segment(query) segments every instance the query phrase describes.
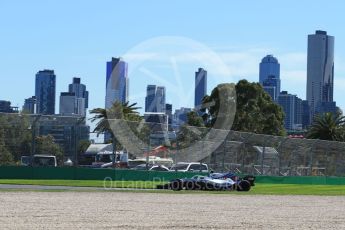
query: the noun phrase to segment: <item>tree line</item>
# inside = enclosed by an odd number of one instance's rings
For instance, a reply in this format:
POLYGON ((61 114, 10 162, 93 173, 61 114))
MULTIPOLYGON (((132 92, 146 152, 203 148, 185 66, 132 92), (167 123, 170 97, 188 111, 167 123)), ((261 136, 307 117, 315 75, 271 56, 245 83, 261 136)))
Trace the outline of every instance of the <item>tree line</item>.
MULTIPOLYGON (((30 122, 29 115, 25 114, 0 114, 0 165, 20 165, 21 157, 24 156, 30 156, 32 151, 33 135, 32 129, 34 128, 38 129, 40 127, 32 127, 30 122)), ((57 157, 58 164, 62 166, 64 159, 64 152, 61 146, 55 142, 54 136, 50 135, 38 135, 34 137, 35 150, 34 154, 53 155, 57 157)), ((84 143, 80 142, 78 147, 78 151, 81 152, 85 151, 89 143, 84 143)))
MULTIPOLYGON (((199 139, 206 134, 209 128, 229 129, 237 131, 250 132, 262 134, 281 136, 287 135, 284 125, 284 119, 285 115, 282 107, 275 103, 267 93, 263 89, 259 83, 251 83, 246 80, 241 80, 236 84, 228 83, 220 84, 212 90, 211 94, 204 97, 203 102, 199 111, 193 111, 187 114, 187 123, 181 126, 176 138, 181 146, 189 144, 199 139), (197 127, 198 131, 193 130, 189 127, 197 127), (231 126, 227 123, 228 119, 232 121, 231 126)), ((31 152, 32 134, 29 129, 30 124, 27 116, 4 115, 0 117, 0 164, 14 164, 19 162, 21 155, 27 155, 31 152)), ((138 112, 137 104, 127 102, 123 104, 116 101, 110 109, 96 108, 90 111, 93 116, 90 120, 97 123, 93 131, 99 134, 109 133, 110 137, 109 142, 115 143, 116 149, 122 149, 121 143, 115 138, 107 119, 123 119, 131 122, 129 126, 131 130, 137 134, 142 140, 148 141, 151 127, 147 124, 142 125, 140 130, 138 130, 137 124, 144 119, 138 112)), ((335 114, 329 113, 318 115, 306 133, 306 138, 336 141, 345 141, 345 118, 340 110, 335 114)), ((56 155, 61 162, 63 159, 63 152, 60 146, 56 144, 53 137, 49 135, 35 137, 36 150, 35 154, 48 154, 56 155)), ((78 149, 80 153, 86 150, 86 145, 78 149)))
MULTIPOLYGON (((281 106, 274 102, 270 96, 262 87, 259 83, 252 83, 245 80, 241 80, 236 84, 230 83, 220 84, 212 90, 211 94, 204 97, 203 102, 199 111, 193 111, 187 114, 187 123, 181 126, 177 135, 177 140, 180 145, 187 145, 202 138, 207 132, 208 128, 229 129, 237 131, 250 132, 258 134, 263 134, 281 136, 286 136, 287 133, 284 127, 284 119, 285 115, 281 106), (225 120, 232 120, 232 125, 228 126, 225 120), (192 129, 189 127, 195 127, 199 130, 192 129)), ((93 115, 92 122, 97 122, 95 130, 98 134, 109 132, 111 136, 111 142, 115 141, 117 146, 122 146, 116 140, 108 124, 107 119, 124 119, 128 121, 140 122, 143 119, 137 111, 136 103, 130 104, 127 102, 123 104, 115 102, 112 107, 108 109, 98 108, 91 111, 93 115)), ((328 113, 317 116, 312 124, 306 132, 305 137, 313 139, 318 139, 336 141, 345 141, 345 119, 340 111, 336 114, 328 113)), ((149 134, 150 127, 146 127, 140 134, 145 140, 149 134)), ((135 132, 137 127, 133 127, 135 132)))

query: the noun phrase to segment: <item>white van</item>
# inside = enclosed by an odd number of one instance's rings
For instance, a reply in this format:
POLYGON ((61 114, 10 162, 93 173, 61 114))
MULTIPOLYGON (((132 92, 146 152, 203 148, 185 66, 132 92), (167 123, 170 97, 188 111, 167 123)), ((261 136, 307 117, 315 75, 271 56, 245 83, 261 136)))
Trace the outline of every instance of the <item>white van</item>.
POLYGON ((187 172, 203 172, 207 173, 208 172, 208 168, 207 164, 202 163, 198 162, 193 162, 189 163, 185 162, 178 162, 177 164, 173 165, 170 169, 170 171, 187 172))
POLYGON ((57 163, 56 156, 50 155, 43 155, 35 154, 34 156, 33 154, 33 159, 32 161, 30 156, 22 156, 21 159, 21 165, 26 166, 31 166, 29 165, 36 166, 42 166, 57 167, 57 163))
POLYGON ((128 166, 129 168, 133 168, 137 166, 138 165, 145 164, 147 163, 151 165, 160 165, 164 166, 168 168, 172 166, 173 162, 174 161, 170 158, 163 158, 155 156, 149 156, 149 158, 147 159, 146 157, 134 159, 135 160, 128 160, 128 166), (148 162, 146 161, 148 160, 148 162))

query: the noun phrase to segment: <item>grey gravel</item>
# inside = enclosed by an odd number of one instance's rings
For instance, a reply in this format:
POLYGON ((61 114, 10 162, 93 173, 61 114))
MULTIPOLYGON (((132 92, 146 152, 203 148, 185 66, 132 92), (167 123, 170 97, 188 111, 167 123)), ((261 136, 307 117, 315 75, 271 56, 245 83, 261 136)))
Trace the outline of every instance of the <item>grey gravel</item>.
POLYGON ((177 194, 114 192, 27 192, 0 192, 0 229, 279 229, 345 229, 345 197, 341 196, 271 196, 223 194, 177 194))

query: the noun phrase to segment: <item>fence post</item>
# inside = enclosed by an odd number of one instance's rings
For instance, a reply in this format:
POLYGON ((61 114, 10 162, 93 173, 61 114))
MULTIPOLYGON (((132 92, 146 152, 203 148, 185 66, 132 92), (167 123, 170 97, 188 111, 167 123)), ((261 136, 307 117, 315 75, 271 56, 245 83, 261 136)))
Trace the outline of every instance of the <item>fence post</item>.
POLYGON ((72 127, 73 129, 73 135, 74 139, 73 137, 74 141, 73 139, 74 145, 74 167, 77 167, 77 156, 78 148, 77 144, 78 146, 77 141, 77 126, 76 124, 72 127))
POLYGON ((282 140, 279 145, 278 160, 278 176, 282 175, 281 174, 281 154, 283 150, 283 146, 284 144, 288 139, 289 138, 284 138, 283 136, 283 140, 282 140))
POLYGON ((80 124, 85 121, 85 117, 82 117, 77 119, 75 124, 74 125, 74 130, 73 128, 74 133, 74 137, 75 149, 74 148, 75 154, 74 165, 77 167, 79 165, 78 158, 78 154, 80 134, 80 124))
POLYGON ((223 153, 222 162, 222 172, 226 171, 225 170, 225 157, 226 149, 227 145, 226 147, 227 143, 227 140, 226 140, 222 143, 224 143, 223 153))
POLYGON ((39 115, 36 116, 36 117, 32 123, 31 127, 32 131, 32 143, 30 157, 30 166, 34 167, 33 166, 33 157, 35 153, 36 149, 35 150, 36 146, 36 125, 39 120, 41 117, 40 113, 39 115))
POLYGON ((265 149, 266 142, 264 142, 264 144, 261 156, 261 175, 264 175, 264 163, 265 149))

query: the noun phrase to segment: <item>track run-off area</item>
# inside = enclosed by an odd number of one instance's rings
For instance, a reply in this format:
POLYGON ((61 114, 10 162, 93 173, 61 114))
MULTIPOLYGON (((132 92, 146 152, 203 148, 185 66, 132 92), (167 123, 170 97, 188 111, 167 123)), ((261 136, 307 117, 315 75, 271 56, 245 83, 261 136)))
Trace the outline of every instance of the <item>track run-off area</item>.
POLYGON ((226 193, 180 192, 171 192, 111 191, 98 190, 90 191, 53 190, 41 191, 1 189, 0 194, 0 217, 1 229, 113 229, 256 229, 345 229, 345 196, 283 195, 253 195, 249 193, 244 194, 233 192, 226 193))

